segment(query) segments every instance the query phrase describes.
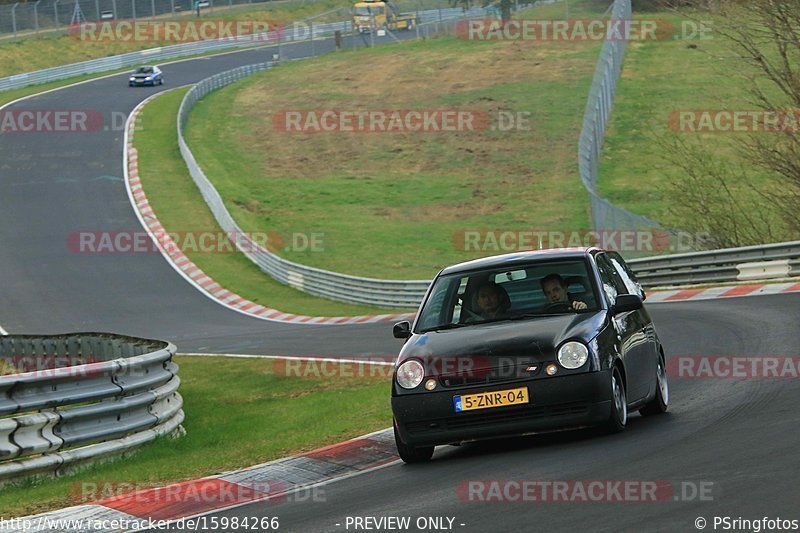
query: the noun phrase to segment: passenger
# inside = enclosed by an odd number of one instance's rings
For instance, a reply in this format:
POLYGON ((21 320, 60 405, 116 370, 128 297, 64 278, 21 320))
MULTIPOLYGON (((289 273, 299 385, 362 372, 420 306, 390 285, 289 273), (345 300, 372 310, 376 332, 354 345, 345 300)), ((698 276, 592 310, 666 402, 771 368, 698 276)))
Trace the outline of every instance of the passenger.
POLYGON ((505 316, 510 306, 510 300, 505 290, 500 286, 493 282, 487 282, 479 286, 474 300, 475 304, 473 309, 475 316, 471 317, 468 322, 498 318, 505 316))
POLYGON ((541 286, 543 291, 549 302, 547 307, 557 304, 565 304, 569 309, 580 310, 584 310, 588 308, 585 302, 574 300, 568 295, 567 288, 568 286, 565 280, 557 273, 553 273, 544 277, 541 281, 541 286))

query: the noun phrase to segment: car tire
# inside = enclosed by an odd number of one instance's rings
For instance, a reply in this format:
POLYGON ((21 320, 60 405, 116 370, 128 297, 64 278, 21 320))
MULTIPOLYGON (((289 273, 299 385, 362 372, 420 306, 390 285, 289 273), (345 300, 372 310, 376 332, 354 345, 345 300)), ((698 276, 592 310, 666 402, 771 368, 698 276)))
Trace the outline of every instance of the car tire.
POLYGON ((642 416, 650 416, 664 413, 668 410, 669 398, 669 394, 668 379, 663 358, 659 356, 656 373, 656 393, 654 398, 638 411, 642 416))
POLYGON ((612 371, 611 380, 612 397, 611 398, 611 411, 608 419, 600 428, 606 433, 618 433, 626 429, 628 412, 627 409, 627 399, 625 387, 620 371, 618 367, 614 367, 612 371))
POLYGON ((404 443, 399 436, 396 426, 393 423, 394 436, 398 452, 401 459, 406 463, 414 463, 425 462, 431 459, 434 451, 434 446, 413 447, 404 443))
POLYGON ((160 78, 159 81, 159 86, 161 86, 165 83, 164 82, 163 78, 160 78))

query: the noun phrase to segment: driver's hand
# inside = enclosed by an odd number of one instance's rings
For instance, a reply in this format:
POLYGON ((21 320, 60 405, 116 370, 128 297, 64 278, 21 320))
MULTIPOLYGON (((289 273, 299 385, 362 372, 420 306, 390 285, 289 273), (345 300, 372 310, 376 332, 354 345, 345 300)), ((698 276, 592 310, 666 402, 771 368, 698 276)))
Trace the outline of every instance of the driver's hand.
POLYGON ((573 309, 578 310, 583 310, 587 309, 587 304, 581 301, 574 301, 572 304, 573 309))

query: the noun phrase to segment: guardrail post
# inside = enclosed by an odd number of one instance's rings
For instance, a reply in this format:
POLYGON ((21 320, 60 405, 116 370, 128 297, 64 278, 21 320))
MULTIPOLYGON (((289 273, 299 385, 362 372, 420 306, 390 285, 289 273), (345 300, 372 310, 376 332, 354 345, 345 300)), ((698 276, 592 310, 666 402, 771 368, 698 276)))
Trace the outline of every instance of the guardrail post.
POLYGON ((132 18, 133 19, 135 20, 137 18, 136 15, 136 0, 131 0, 132 18))
POLYGON ((171 9, 171 13, 174 14, 175 12, 175 5, 174 0, 170 0, 171 9))
POLYGON ((14 38, 15 37, 17 36, 17 28, 15 12, 19 4, 19 2, 18 2, 13 5, 11 11, 12 25, 14 38))
POLYGON ((38 11, 38 6, 41 1, 42 0, 37 0, 34 5, 34 24, 36 33, 38 34, 39 30, 38 11))
POLYGON ((155 11, 155 0, 151 0, 151 8, 152 16, 154 17, 156 16, 155 11))
POLYGON ((117 7, 116 0, 112 0, 112 8, 115 21, 116 20, 118 20, 117 7))
POLYGON ((56 29, 60 29, 60 25, 58 15, 58 5, 60 0, 54 0, 53 8, 54 10, 54 20, 56 25, 56 29))

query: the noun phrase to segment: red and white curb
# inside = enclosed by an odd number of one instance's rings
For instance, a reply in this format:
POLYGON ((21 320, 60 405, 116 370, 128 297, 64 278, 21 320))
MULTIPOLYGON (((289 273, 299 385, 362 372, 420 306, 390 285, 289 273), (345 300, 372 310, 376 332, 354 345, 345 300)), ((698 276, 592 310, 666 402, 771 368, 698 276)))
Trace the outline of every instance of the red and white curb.
POLYGON ((276 503, 292 500, 294 494, 297 500, 307 502, 324 501, 324 492, 316 490, 322 485, 386 467, 398 462, 392 429, 389 428, 340 443, 242 470, 156 488, 142 490, 56 511, 6 520, 3 531, 35 531, 42 532, 71 531, 104 532, 135 531, 158 527, 184 519, 183 525, 190 525, 185 520, 211 513, 242 506, 255 502, 276 503))
POLYGON ((138 154, 133 145, 136 120, 142 108, 153 98, 164 93, 159 93, 142 101, 130 114, 126 123, 125 134, 125 144, 123 160, 124 176, 129 198, 140 221, 158 247, 162 255, 174 269, 196 288, 213 300, 230 309, 257 319, 302 324, 331 325, 347 325, 413 319, 415 313, 329 317, 314 317, 287 313, 255 303, 227 290, 196 266, 176 245, 158 219, 151 207, 142 186, 139 174, 138 154))
POLYGON ((780 294, 800 292, 800 283, 794 282, 765 284, 767 283, 745 284, 705 288, 688 288, 656 291, 647 293, 647 303, 665 303, 678 301, 715 299, 748 296, 780 294))

